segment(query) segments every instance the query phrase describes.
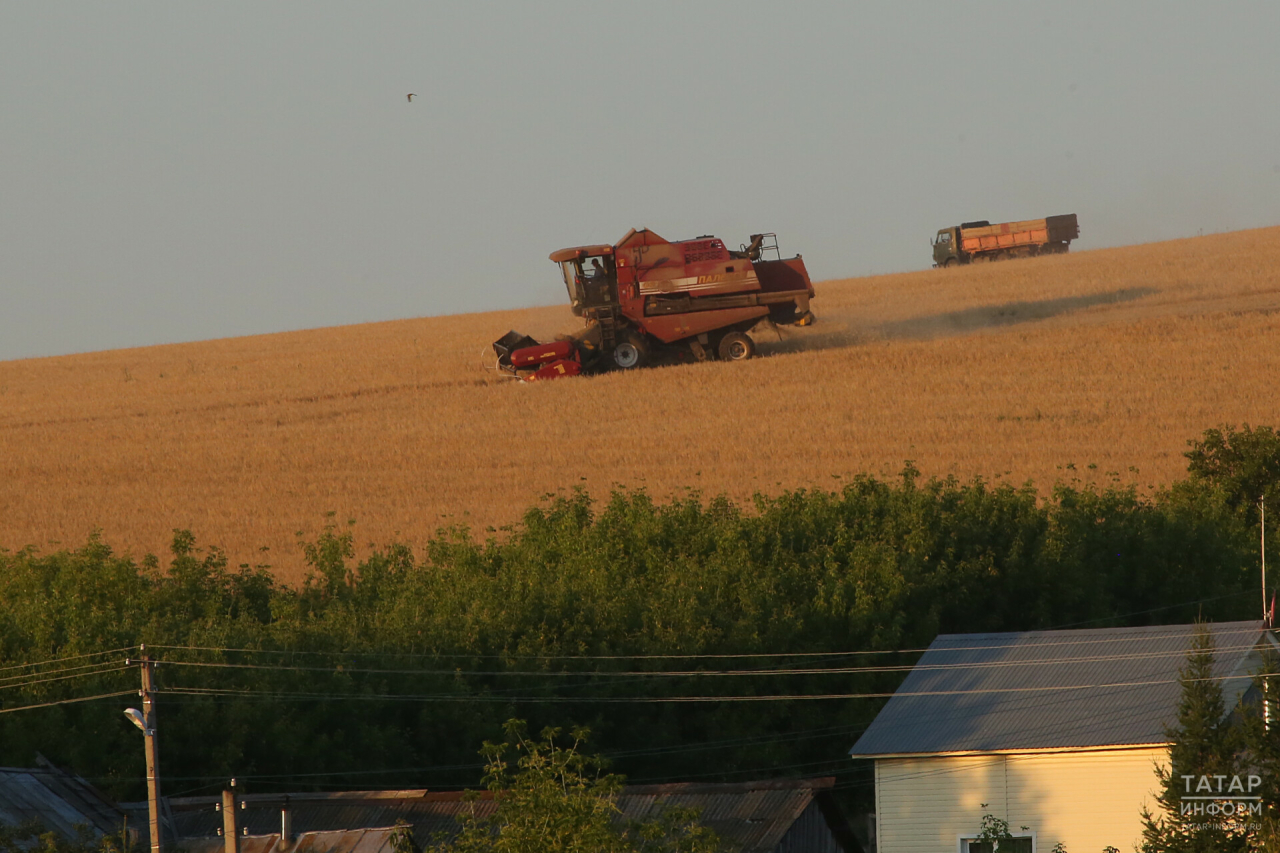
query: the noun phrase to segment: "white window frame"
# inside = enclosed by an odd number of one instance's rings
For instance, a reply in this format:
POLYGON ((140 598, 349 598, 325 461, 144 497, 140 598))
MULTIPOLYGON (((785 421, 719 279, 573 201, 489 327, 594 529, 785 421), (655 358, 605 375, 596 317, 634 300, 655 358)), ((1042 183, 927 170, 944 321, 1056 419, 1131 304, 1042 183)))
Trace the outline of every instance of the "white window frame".
MULTIPOLYGON (((972 842, 977 842, 983 840, 974 835, 968 835, 962 834, 957 836, 957 853, 969 853, 968 843, 972 842)), ((1038 853, 1038 841, 1037 832, 1033 830, 1023 834, 1012 834, 1014 840, 1031 839, 1031 845, 1032 853, 1038 853)))

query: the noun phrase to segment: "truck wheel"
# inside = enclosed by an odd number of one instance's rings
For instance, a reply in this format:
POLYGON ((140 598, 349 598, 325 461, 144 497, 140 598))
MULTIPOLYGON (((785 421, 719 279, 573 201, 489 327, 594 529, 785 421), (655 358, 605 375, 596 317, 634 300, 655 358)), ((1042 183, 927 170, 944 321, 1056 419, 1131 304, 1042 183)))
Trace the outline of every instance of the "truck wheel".
POLYGON ((755 347, 751 338, 742 332, 732 332, 727 334, 720 340, 717 350, 720 359, 726 361, 743 361, 752 357, 755 352, 755 347))
POLYGON ((642 338, 632 335, 616 345, 613 352, 613 360, 618 368, 627 370, 643 366, 648 362, 648 348, 642 338))
POLYGON ((947 259, 943 264, 944 268, 951 268, 957 266, 959 263, 959 258, 952 257, 947 259))

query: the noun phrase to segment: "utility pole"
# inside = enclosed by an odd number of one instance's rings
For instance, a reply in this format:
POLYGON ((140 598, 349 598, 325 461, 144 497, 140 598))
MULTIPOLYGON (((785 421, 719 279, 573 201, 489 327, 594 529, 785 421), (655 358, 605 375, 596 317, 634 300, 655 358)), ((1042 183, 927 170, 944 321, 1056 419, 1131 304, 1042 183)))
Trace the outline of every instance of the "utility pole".
MULTIPOLYGON (((1261 547, 1260 545, 1264 628, 1269 630, 1273 628, 1271 615, 1269 611, 1266 595, 1265 533, 1265 492, 1260 498, 1260 525, 1261 547)), ((1263 700, 1264 732, 1269 732, 1271 723, 1271 701, 1269 697, 1269 678, 1263 676, 1263 700)))
POLYGON ((237 801, 235 788, 236 780, 231 778, 229 786, 222 792, 222 800, 224 853, 239 853, 239 832, 237 824, 237 801))
POLYGON ((154 693, 154 671, 155 663, 147 653, 144 645, 139 648, 142 653, 141 660, 142 701, 143 707, 145 755, 148 795, 150 844, 151 853, 162 853, 162 845, 160 821, 160 785, 158 775, 158 748, 156 736, 156 715, 154 693))

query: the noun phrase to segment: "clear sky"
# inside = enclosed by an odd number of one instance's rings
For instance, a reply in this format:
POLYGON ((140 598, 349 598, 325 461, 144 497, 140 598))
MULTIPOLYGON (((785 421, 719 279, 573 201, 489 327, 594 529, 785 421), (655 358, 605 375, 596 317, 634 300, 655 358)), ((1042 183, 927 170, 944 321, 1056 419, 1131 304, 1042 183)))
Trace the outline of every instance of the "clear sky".
POLYGON ((51 3, 0 1, 0 360, 426 315, 559 303, 566 297, 547 253, 566 245, 614 241, 633 225, 676 239, 712 233, 735 245, 755 231, 776 231, 785 252, 802 252, 815 279, 925 268, 935 230, 968 219, 1008 220, 1076 212, 1084 249, 1280 223, 1280 3, 1086 2, 815 3, 753 2, 376 2, 51 3))

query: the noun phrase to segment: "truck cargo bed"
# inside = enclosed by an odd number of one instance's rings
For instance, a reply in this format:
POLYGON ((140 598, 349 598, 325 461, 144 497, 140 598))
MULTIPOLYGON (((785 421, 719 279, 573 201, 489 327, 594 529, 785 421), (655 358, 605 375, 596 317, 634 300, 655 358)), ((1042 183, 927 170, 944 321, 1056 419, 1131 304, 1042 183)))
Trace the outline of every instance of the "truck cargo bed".
POLYGON ((1068 214, 1038 219, 1003 223, 961 230, 961 247, 970 254, 1026 246, 1036 246, 1052 243, 1067 243, 1079 236, 1076 214, 1068 214))

